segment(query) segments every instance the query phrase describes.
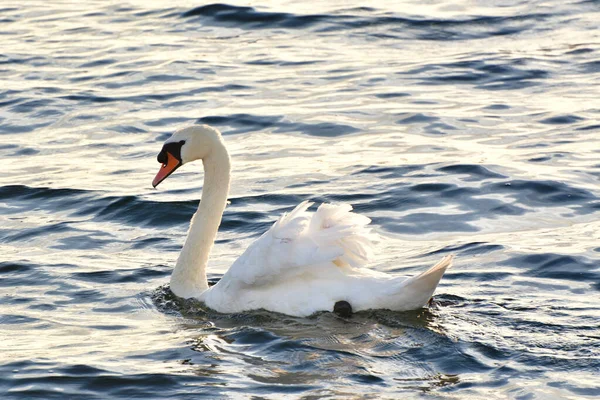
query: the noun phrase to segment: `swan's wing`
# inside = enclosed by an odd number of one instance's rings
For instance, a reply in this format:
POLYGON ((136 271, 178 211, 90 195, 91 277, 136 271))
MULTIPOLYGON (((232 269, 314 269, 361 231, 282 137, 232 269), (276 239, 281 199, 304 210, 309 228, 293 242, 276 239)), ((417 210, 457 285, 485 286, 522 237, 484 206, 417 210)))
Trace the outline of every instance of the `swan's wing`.
POLYGON ((367 226, 370 222, 369 218, 353 213, 350 205, 322 204, 314 214, 306 211, 312 204, 306 201, 297 206, 290 214, 285 214, 264 234, 247 249, 233 264, 223 278, 231 284, 236 283, 243 285, 260 285, 267 284, 286 276, 291 273, 295 275, 304 273, 317 266, 332 262, 339 268, 353 269, 365 265, 373 253, 370 230, 367 226))

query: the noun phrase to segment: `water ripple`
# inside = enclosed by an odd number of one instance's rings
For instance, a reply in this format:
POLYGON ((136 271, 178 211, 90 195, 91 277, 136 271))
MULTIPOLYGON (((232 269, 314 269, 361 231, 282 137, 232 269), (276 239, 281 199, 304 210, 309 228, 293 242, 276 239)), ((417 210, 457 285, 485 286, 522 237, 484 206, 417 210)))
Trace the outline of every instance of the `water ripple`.
POLYGON ((69 4, 31 0, 17 6, 0 6, 3 51, 0 57, 0 154, 5 160, 0 189, 0 270, 2 341, 0 355, 0 391, 5 399, 303 397, 360 398, 448 397, 551 398, 596 398, 600 353, 598 242, 600 200, 597 86, 600 48, 594 37, 598 10, 593 1, 543 3, 528 1, 500 5, 462 2, 405 4, 377 1, 366 6, 355 2, 272 2, 258 7, 229 4, 178 5, 148 4, 136 0, 127 4, 69 4), (263 311, 222 315, 193 300, 177 299, 168 289, 168 279, 201 196, 199 164, 184 167, 157 190, 149 188, 161 144, 176 129, 197 122, 221 128, 233 162, 232 190, 208 267, 209 284, 215 284, 238 254, 281 215, 303 200, 345 202, 370 218, 380 238, 372 268, 396 275, 418 274, 445 254, 455 254, 455 266, 447 272, 427 309, 404 313, 376 309, 344 318, 325 312, 306 318, 295 318, 263 311))

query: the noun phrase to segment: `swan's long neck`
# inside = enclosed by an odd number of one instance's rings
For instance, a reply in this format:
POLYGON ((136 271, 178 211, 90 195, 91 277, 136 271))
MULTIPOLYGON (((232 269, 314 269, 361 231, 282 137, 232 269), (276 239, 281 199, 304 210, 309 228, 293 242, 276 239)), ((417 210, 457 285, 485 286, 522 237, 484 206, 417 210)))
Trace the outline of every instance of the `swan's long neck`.
POLYGON ((208 288, 206 269, 210 251, 213 245, 222 217, 223 212, 226 206, 230 180, 230 159, 224 144, 219 141, 208 156, 203 160, 204 168, 204 181, 202 198, 197 211, 192 218, 187 238, 178 258, 176 266, 171 277, 170 287, 174 294, 180 297, 187 298, 197 297, 208 288))

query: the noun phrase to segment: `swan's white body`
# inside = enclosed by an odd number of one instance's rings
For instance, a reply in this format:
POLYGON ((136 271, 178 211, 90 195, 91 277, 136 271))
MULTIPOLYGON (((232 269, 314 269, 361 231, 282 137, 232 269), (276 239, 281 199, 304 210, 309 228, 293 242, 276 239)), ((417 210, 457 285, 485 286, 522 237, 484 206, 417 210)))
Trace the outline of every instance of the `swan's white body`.
MULTIPOLYGON (((312 203, 303 202, 290 213, 283 216, 239 257, 216 285, 209 288, 206 277, 206 265, 227 201, 230 177, 230 159, 219 132, 207 126, 196 126, 176 131, 164 146, 180 142, 180 164, 202 158, 205 172, 202 201, 192 219, 188 235, 171 278, 170 287, 175 295, 185 298, 196 298, 214 310, 227 313, 261 309, 297 316, 307 316, 319 311, 332 311, 336 302, 347 301, 355 312, 368 309, 412 310, 423 307, 431 297, 445 271, 451 266, 452 256, 448 256, 424 273, 412 278, 397 277, 364 268, 372 253, 368 218, 351 212, 352 206, 323 204, 313 213, 306 211, 312 203)), ((173 170, 165 172, 156 185, 170 174, 173 170)))

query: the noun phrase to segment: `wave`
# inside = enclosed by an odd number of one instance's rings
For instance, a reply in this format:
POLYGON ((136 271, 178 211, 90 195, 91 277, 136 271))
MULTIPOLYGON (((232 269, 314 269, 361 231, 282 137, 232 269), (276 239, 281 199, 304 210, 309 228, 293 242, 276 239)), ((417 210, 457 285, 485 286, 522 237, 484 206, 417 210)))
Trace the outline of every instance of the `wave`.
MULTIPOLYGON (((435 168, 438 173, 451 175, 462 181, 476 183, 476 187, 445 183, 433 183, 411 182, 407 175, 418 171, 425 166, 376 167, 360 168, 353 174, 377 174, 386 185, 375 192, 355 193, 340 192, 325 195, 303 194, 266 194, 230 198, 231 205, 226 209, 221 227, 222 231, 233 231, 259 234, 266 230, 279 214, 306 198, 316 202, 347 202, 352 204, 357 212, 371 214, 387 210, 405 213, 402 219, 379 216, 373 216, 375 223, 395 232, 427 233, 439 230, 448 231, 478 231, 470 222, 507 215, 523 215, 543 207, 566 207, 578 214, 588 214, 597 211, 600 201, 592 192, 560 181, 511 180, 487 167, 469 164, 453 164, 435 168), (236 208, 249 204, 268 204, 277 206, 273 212, 242 211, 236 208), (447 206, 456 207, 460 212, 451 214, 439 213, 434 211, 447 206)), ((118 196, 106 195, 102 192, 73 189, 62 189, 14 185, 0 187, 0 198, 11 207, 5 209, 4 214, 15 214, 37 209, 53 212, 59 210, 75 220, 90 218, 95 221, 110 222, 136 226, 162 228, 187 224, 197 207, 198 200, 160 202, 134 195, 118 196)), ((17 241, 51 232, 58 232, 71 229, 69 221, 26 229, 4 236, 5 240, 17 241)), ((101 246, 104 240, 100 237, 87 244, 93 247, 101 246)))
POLYGON ((246 29, 304 29, 316 27, 318 31, 354 30, 364 28, 378 31, 372 35, 388 38, 407 32, 414 33, 419 40, 460 40, 502 35, 514 34, 534 27, 554 15, 549 13, 536 13, 507 16, 476 16, 460 19, 416 18, 394 16, 389 14, 368 16, 344 13, 350 11, 374 14, 379 10, 371 8, 347 10, 326 14, 315 14, 301 15, 283 12, 259 11, 255 8, 216 3, 194 8, 181 13, 180 18, 199 20, 205 24, 221 25, 246 29), (383 33, 376 28, 386 28, 383 33))

